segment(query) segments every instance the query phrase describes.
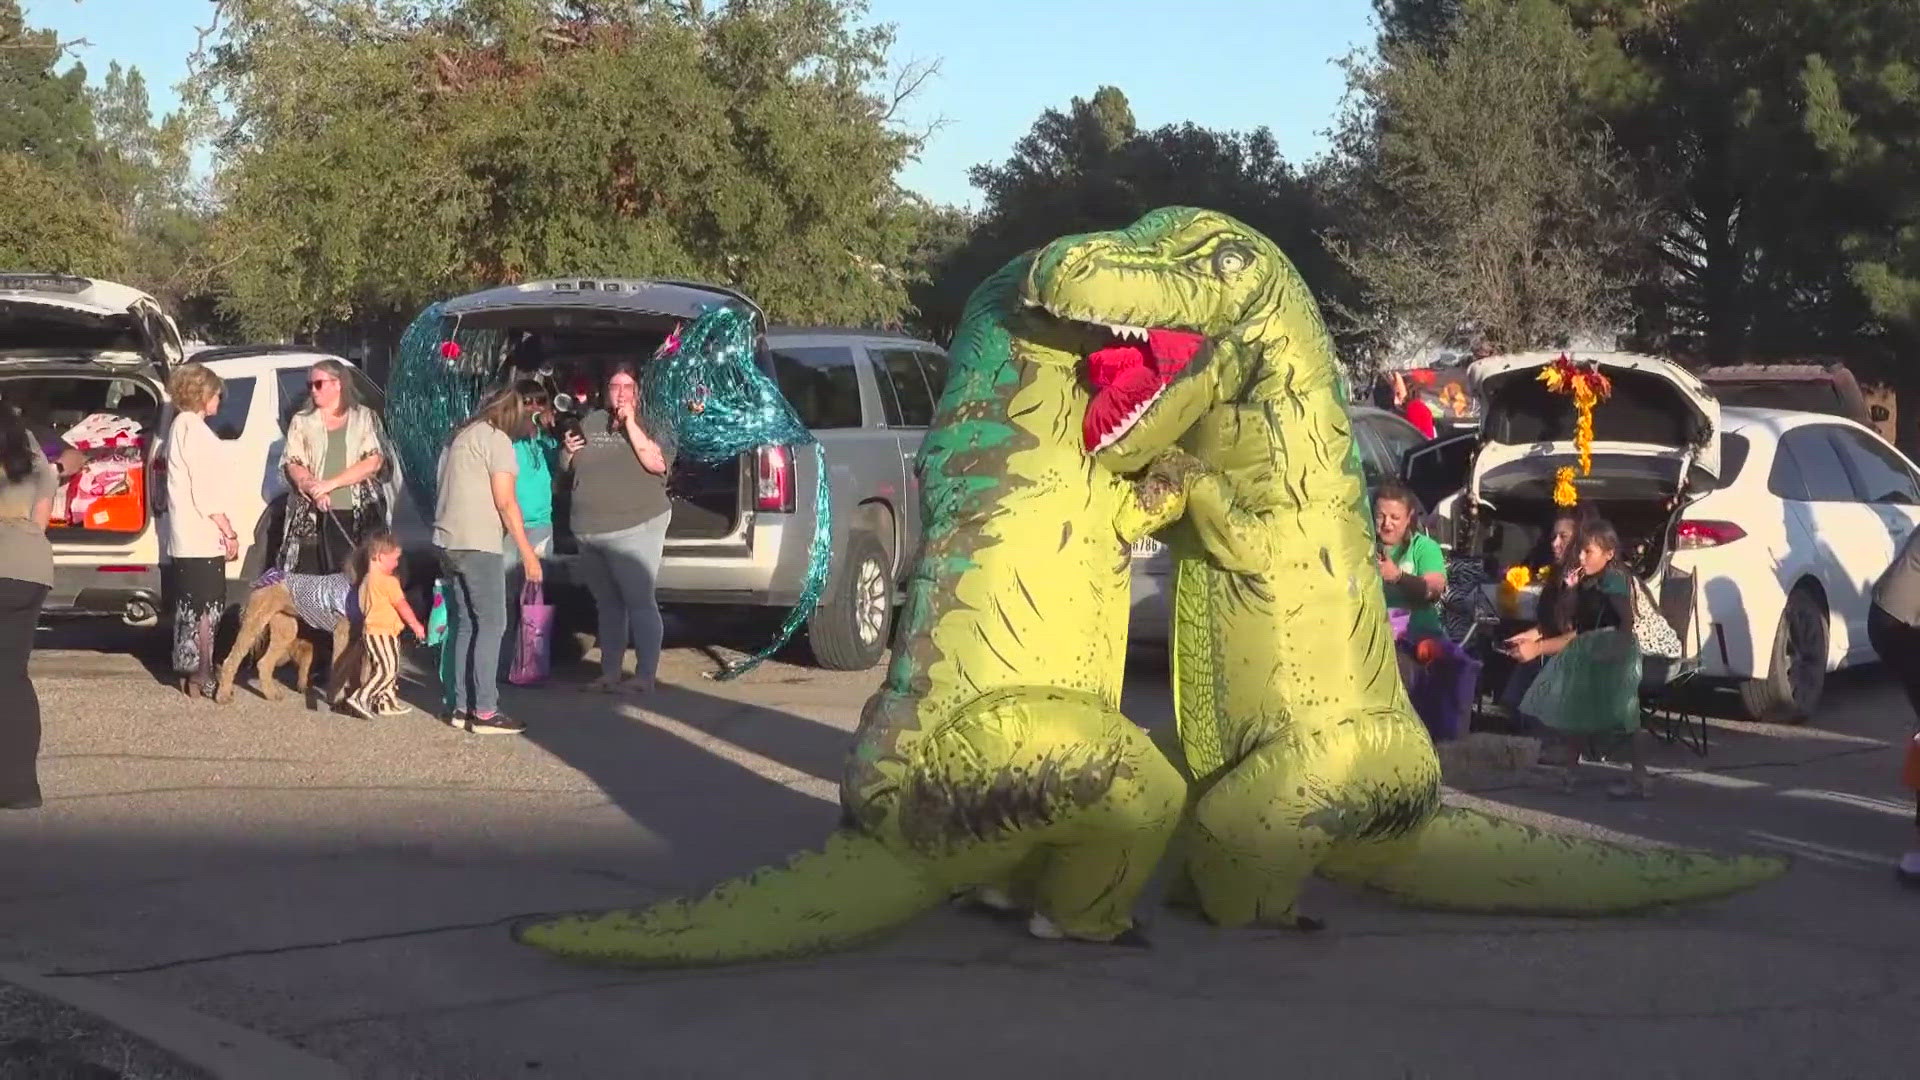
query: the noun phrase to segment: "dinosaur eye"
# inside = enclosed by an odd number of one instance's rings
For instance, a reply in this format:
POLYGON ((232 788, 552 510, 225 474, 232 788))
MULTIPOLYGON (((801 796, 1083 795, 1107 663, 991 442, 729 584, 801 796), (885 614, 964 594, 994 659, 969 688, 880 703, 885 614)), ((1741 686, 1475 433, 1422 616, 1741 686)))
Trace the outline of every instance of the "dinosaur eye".
POLYGON ((1243 250, 1237 247, 1224 247, 1214 253, 1212 260, 1213 269, 1217 276, 1230 277, 1248 268, 1251 261, 1249 255, 1243 250))

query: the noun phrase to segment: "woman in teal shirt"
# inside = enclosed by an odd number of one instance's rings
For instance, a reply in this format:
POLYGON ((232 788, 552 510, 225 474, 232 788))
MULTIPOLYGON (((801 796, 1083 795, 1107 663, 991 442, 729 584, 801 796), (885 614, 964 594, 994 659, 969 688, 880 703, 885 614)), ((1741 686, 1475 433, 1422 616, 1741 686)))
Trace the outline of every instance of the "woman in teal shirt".
MULTIPOLYGON (((513 441, 519 468, 516 479, 516 501, 520 510, 528 542, 542 560, 550 553, 553 539, 554 462, 558 452, 558 443, 551 431, 554 416, 547 387, 538 380, 522 379, 515 386, 536 418, 533 436, 513 441)), ((503 680, 510 673, 519 638, 520 597, 526 575, 509 536, 506 547, 508 624, 502 641, 503 659, 498 673, 503 680)))

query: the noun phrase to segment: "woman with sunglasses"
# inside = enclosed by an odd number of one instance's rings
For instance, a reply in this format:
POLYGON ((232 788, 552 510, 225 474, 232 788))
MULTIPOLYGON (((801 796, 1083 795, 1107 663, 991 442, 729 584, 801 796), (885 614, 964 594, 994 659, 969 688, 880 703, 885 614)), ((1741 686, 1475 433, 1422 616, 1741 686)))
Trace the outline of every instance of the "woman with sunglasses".
POLYGON ((380 419, 358 400, 344 363, 328 358, 313 365, 308 376, 309 402, 289 422, 283 466, 295 492, 289 496, 278 566, 288 573, 329 574, 345 572, 359 543, 369 532, 388 526, 388 508, 383 483, 388 476, 390 454, 380 419))

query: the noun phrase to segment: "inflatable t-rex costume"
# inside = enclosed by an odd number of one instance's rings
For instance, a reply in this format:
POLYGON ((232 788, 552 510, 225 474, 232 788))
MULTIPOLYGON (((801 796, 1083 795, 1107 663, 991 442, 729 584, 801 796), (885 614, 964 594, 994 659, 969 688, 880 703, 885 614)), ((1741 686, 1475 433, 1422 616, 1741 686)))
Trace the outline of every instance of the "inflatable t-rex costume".
MULTIPOLYGON (((971 298, 951 351, 949 380, 919 457, 925 542, 910 578, 899 637, 883 686, 866 704, 842 785, 843 823, 820 852, 721 886, 702 899, 539 922, 516 929, 518 940, 564 956, 646 964, 699 964, 825 951, 895 926, 961 890, 1020 882, 1037 909, 1036 931, 1110 942, 1131 929, 1131 907, 1177 826, 1186 788, 1176 769, 1118 709, 1130 591, 1130 543, 1177 518, 1201 472, 1178 450, 1157 456, 1136 482, 1097 468, 1080 443, 1080 419, 1088 403, 1078 364, 1112 335, 1049 319, 1022 302, 1029 260, 1022 256, 983 283, 971 298)), ((1195 335, 1165 334, 1141 345, 1172 371, 1199 345, 1195 335)))
POLYGON ((1193 485, 1184 521, 1164 533, 1178 556, 1172 645, 1179 730, 1196 795, 1186 867, 1205 914, 1219 924, 1314 925, 1294 912, 1300 884, 1313 872, 1430 905, 1465 910, 1597 915, 1732 893, 1783 873, 1782 859, 1646 850, 1556 834, 1475 811, 1441 806, 1437 757, 1397 675, 1363 483, 1332 343, 1308 290, 1289 260, 1266 237, 1219 213, 1174 207, 1150 213, 1125 231, 1062 239, 1035 258, 1028 295, 1061 319, 1197 331, 1207 342, 1191 362, 1172 368, 1147 355, 1096 354, 1088 365, 1097 393, 1084 419, 1084 445, 1107 467, 1124 473, 1179 443, 1227 480, 1193 485))

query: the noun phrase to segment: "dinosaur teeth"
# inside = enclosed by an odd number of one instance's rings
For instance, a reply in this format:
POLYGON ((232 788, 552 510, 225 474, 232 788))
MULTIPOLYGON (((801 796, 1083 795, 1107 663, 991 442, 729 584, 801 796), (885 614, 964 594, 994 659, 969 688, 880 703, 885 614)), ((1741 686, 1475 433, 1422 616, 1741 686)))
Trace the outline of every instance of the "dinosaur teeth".
POLYGON ((1104 328, 1118 338, 1124 340, 1132 339, 1142 342, 1148 341, 1148 331, 1143 328, 1121 324, 1102 324, 1104 328))
POLYGON ((1165 393, 1167 387, 1163 385, 1150 396, 1139 403, 1111 429, 1102 436, 1093 451, 1098 452, 1111 446, 1127 433, 1144 415, 1153 404, 1165 393))

